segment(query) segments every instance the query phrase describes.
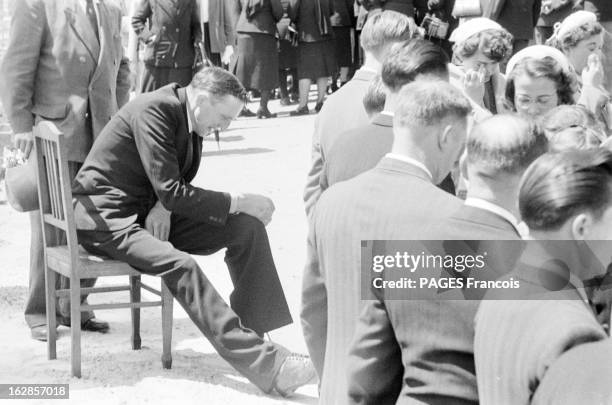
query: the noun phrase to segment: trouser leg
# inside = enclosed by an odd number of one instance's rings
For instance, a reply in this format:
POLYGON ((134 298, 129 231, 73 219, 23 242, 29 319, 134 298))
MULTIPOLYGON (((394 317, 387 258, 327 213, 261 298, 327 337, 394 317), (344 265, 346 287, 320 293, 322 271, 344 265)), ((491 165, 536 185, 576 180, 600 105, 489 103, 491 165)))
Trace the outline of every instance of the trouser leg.
POLYGON ((249 215, 242 214, 229 217, 224 227, 218 227, 200 222, 196 222, 184 217, 173 216, 170 239, 175 248, 193 254, 206 255, 227 247, 225 259, 234 287, 230 300, 231 307, 237 313, 244 325, 260 334, 285 326, 293 322, 274 263, 265 227, 260 221, 249 215))
POLYGON ((253 330, 245 327, 238 316, 225 302, 206 277, 193 258, 187 253, 174 248, 170 242, 161 242, 149 233, 136 225, 130 229, 118 234, 89 231, 79 231, 79 240, 84 247, 95 253, 102 253, 126 262, 144 273, 162 276, 173 296, 185 310, 191 319, 222 357, 238 371, 265 392, 269 391, 273 386, 275 377, 289 351, 280 345, 265 341, 253 330))

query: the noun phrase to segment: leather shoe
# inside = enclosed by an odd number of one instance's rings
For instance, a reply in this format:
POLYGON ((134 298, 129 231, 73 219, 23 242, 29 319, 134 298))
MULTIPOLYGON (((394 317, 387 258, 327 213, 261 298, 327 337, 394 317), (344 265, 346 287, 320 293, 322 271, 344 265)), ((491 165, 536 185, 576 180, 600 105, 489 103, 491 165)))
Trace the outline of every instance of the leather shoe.
POLYGON ((307 115, 310 113, 307 104, 306 106, 300 107, 299 107, 295 110, 290 112, 289 115, 292 116, 298 116, 307 115))
POLYGON ((316 380, 317 375, 313 365, 309 357, 301 354, 291 353, 284 361, 275 379, 274 386, 275 390, 283 397, 287 397, 294 393, 297 388, 312 382, 316 380))
POLYGON ((41 341, 46 342, 48 338, 48 330, 47 325, 39 325, 41 326, 32 327, 31 330, 31 335, 32 339, 41 341))
POLYGON ((256 115, 256 113, 255 113, 247 108, 248 107, 244 107, 241 111, 239 115, 239 117, 255 117, 256 115))
POLYGON ((107 333, 110 328, 108 322, 99 320, 95 318, 91 318, 84 322, 81 326, 81 330, 85 331, 89 331, 103 333, 107 333))

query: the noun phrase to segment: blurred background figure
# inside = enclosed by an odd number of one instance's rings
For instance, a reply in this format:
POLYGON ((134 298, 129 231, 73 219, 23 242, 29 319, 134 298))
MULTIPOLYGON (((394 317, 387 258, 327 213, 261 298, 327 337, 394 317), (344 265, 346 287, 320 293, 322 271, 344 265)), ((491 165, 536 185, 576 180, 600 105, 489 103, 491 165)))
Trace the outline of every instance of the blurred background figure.
POLYGON ((535 37, 536 44, 543 44, 553 35, 555 24, 562 21, 566 17, 575 11, 582 9, 583 7, 584 0, 542 0, 542 5, 539 18, 536 26, 535 37))
POLYGON ((605 74, 606 79, 605 86, 608 92, 612 93, 612 2, 609 0, 587 0, 585 3, 585 9, 594 12, 598 17, 598 19, 606 31, 604 38, 604 44, 603 53, 606 60, 604 64, 605 74))
POLYGON ((299 95, 297 68, 297 32, 293 26, 290 30, 291 22, 288 16, 288 9, 290 0, 280 0, 284 11, 283 18, 277 24, 279 40, 279 81, 280 105, 287 106, 298 101, 299 95), (289 76, 291 76, 291 87, 289 90, 289 76))
POLYGON ((332 76, 331 89, 332 92, 336 91, 338 87, 337 81, 340 80, 340 87, 348 81, 349 71, 353 64, 352 46, 351 39, 353 29, 356 23, 356 19, 354 13, 353 0, 333 0, 334 13, 330 19, 332 24, 335 40, 335 52, 337 63, 337 69, 332 76))
POLYGON ((289 113, 293 116, 305 115, 309 114, 308 98, 311 82, 316 81, 318 91, 315 111, 319 112, 323 105, 329 78, 335 71, 337 66, 333 39, 334 37, 330 19, 333 12, 332 0, 290 0, 289 15, 292 22, 296 24, 298 31, 298 67, 299 89, 299 104, 296 110, 289 113))
POLYGON ((237 34, 237 54, 233 61, 231 69, 245 88, 258 90, 260 94, 260 104, 256 114, 258 118, 271 118, 277 116, 269 111, 268 104, 271 93, 278 85, 279 59, 276 35, 276 23, 283 17, 283 7, 279 0, 236 0, 239 16, 236 28, 237 34))
POLYGON ((200 52, 198 45, 201 40, 201 29, 199 21, 199 12, 196 0, 138 0, 132 19, 132 27, 144 44, 145 48, 143 57, 144 69, 141 81, 140 91, 144 93, 155 90, 170 83, 177 82, 182 87, 188 85, 192 78, 196 60, 200 52))
POLYGON ((489 18, 497 22, 512 34, 513 38, 513 51, 515 54, 530 44, 528 43, 534 39, 534 29, 539 18, 542 0, 492 0, 483 7, 483 17, 489 18))
POLYGON ((236 21, 235 4, 233 0, 196 0, 200 6, 199 19, 203 34, 203 39, 204 51, 214 66, 223 67, 229 65, 234 52, 234 47, 236 43, 236 31, 235 33, 236 21))

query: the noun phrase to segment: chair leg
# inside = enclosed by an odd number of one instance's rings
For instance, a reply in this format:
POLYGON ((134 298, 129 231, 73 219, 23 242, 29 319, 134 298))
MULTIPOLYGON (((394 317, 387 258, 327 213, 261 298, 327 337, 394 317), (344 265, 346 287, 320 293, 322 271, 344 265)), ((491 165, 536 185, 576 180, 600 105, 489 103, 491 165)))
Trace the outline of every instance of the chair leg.
POLYGON ((76 279, 76 277, 71 277, 70 284, 70 297, 71 327, 71 372, 72 376, 79 378, 81 377, 81 308, 80 280, 76 279))
POLYGON ((52 360, 57 358, 56 351, 57 330, 56 329, 56 273, 45 265, 45 270, 46 305, 47 335, 47 345, 48 359, 52 360))
MULTIPOLYGON (((132 334, 132 350, 141 350, 140 322, 140 308, 131 308, 132 334)), ((130 276, 130 300, 132 303, 137 302, 141 302, 141 276, 130 276)))
POLYGON ((162 336, 163 342, 162 363, 163 369, 170 369, 172 365, 172 359, 171 348, 172 336, 173 314, 173 296, 162 279, 161 281, 162 316, 162 336))

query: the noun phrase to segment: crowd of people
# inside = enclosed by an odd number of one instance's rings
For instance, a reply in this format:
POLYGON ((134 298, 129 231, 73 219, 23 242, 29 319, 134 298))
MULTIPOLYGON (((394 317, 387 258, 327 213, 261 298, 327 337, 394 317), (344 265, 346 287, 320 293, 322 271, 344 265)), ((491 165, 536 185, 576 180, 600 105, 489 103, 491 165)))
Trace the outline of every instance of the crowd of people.
MULTIPOLYGON (((611 403, 610 295, 606 290, 612 231, 612 110, 610 94, 612 2, 603 1, 531 0, 478 2, 441 0, 312 0, 136 1, 129 15, 133 41, 143 49, 142 70, 125 58, 121 38, 122 8, 103 0, 22 0, 16 5, 7 52, 2 63, 2 101, 14 133, 15 147, 30 156, 34 129, 40 121, 52 121, 66 138, 79 243, 89 252, 125 261, 144 274, 158 275, 221 357, 263 391, 287 395, 318 377, 321 404, 512 404, 611 403), (293 322, 274 263, 265 227, 271 220, 275 205, 264 195, 203 190, 190 184, 200 166, 202 139, 245 114, 249 89, 259 95, 258 118, 274 118, 267 105, 278 87, 282 104, 299 103, 291 115, 309 114, 308 97, 313 82, 317 88, 311 164, 303 197, 309 228, 300 317, 309 358, 264 338, 265 333, 293 322), (399 299, 393 290, 364 286, 363 259, 369 240, 474 240, 486 243, 499 280, 516 280, 529 287, 529 299, 486 290, 482 295, 449 299, 399 299), (229 305, 220 297, 191 254, 210 254, 223 248, 234 288, 229 305), (495 248, 494 241, 523 242, 524 249, 495 248), (138 70, 137 95, 127 102, 138 70)), ((39 212, 31 211, 30 289, 25 314, 34 339, 46 340, 43 236, 39 212)), ((106 333, 110 326, 90 312, 81 314, 81 329, 106 333)), ((57 306, 58 324, 71 326, 67 301, 57 306)), ((59 276, 58 283, 65 287, 69 280, 59 276)))

